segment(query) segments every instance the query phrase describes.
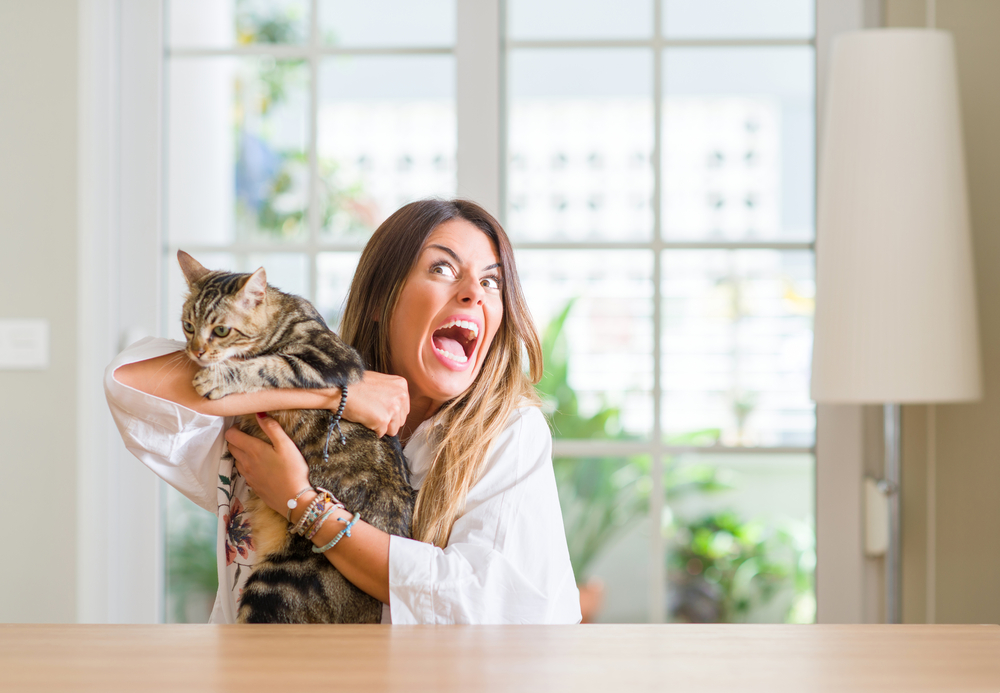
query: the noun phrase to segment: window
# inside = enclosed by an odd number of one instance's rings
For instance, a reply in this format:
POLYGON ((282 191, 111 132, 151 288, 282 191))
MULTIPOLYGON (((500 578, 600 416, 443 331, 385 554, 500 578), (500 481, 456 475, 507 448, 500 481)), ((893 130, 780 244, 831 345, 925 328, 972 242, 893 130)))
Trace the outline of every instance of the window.
POLYGON ((518 243, 525 288, 539 326, 549 325, 550 372, 542 386, 554 423, 556 463, 578 581, 597 577, 605 584, 584 589, 603 602, 597 620, 813 620, 812 517, 815 416, 808 394, 813 287, 814 22, 812 2, 636 0, 612 3, 553 0, 511 0, 508 30, 508 128, 506 226, 518 243))
MULTIPOLYGON (((515 244, 522 280, 546 349, 546 377, 539 386, 555 433, 555 466, 577 578, 600 578, 585 590, 598 620, 812 620, 814 409, 808 397, 813 289, 815 11, 809 0, 509 0, 491 21, 502 55, 500 218, 515 244)), ((456 1, 238 0, 209 9, 194 0, 173 0, 167 5, 166 214, 166 333, 181 338, 177 321, 183 284, 173 254, 182 247, 207 266, 250 271, 263 264, 273 285, 310 297, 334 326, 363 243, 376 225, 402 203, 429 195, 452 196, 464 187, 457 166, 459 117, 477 118, 456 87, 456 1)), ((179 498, 168 504, 168 619, 204 620, 187 575, 202 569, 202 592, 215 592, 203 564, 214 537, 179 498)))
MULTIPOLYGON (((330 324, 336 326, 362 246, 376 226, 404 202, 428 196, 454 197, 456 189, 455 10, 454 0, 415 0, 356 3, 337 0, 238 1, 206 4, 195 0, 173 0, 166 5, 166 206, 164 264, 167 279, 164 333, 183 340, 178 319, 186 287, 175 258, 178 248, 189 252, 207 267, 249 272, 264 265, 271 285, 311 298, 330 324)), ((167 500, 167 620, 206 621, 215 591, 215 522, 170 489, 167 500)))

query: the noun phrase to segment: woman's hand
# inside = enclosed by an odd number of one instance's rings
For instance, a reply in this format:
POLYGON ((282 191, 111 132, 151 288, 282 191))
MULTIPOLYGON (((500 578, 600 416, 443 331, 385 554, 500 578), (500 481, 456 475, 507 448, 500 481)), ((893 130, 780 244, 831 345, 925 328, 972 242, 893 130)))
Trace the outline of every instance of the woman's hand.
POLYGON ((273 444, 266 443, 231 426, 226 432, 225 437, 229 444, 229 450, 235 459, 237 469, 249 485, 267 505, 283 516, 288 512, 287 502, 302 490, 311 486, 308 476, 308 467, 300 452, 275 419, 265 414, 257 413, 258 423, 273 444))
MULTIPOLYGON (((344 419, 361 424, 374 431, 381 437, 385 435, 396 435, 406 420, 410 406, 407 382, 404 378, 371 371, 366 371, 361 381, 349 387, 347 401, 343 415, 344 419)), ((339 390, 334 398, 336 403, 332 408, 335 412, 339 404, 339 390)))

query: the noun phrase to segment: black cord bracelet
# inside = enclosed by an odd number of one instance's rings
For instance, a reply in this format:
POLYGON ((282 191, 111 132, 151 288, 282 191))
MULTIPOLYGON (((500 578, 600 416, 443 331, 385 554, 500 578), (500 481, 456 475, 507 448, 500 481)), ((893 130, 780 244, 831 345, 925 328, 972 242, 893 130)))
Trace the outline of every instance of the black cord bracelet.
POLYGON ((332 416, 323 452, 323 459, 324 463, 328 462, 329 452, 329 445, 333 432, 334 428, 336 428, 340 436, 341 445, 346 445, 346 438, 341 428, 340 424, 346 404, 348 393, 348 389, 345 384, 341 389, 342 391, 340 403, 337 412, 331 415, 332 416))

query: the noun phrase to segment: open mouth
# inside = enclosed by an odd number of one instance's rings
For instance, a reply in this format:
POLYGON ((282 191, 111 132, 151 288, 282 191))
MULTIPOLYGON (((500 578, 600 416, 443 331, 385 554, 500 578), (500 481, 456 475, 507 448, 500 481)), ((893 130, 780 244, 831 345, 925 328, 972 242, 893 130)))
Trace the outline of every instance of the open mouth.
POLYGON ((436 353, 446 359, 458 364, 463 364, 467 363, 475 349, 479 334, 479 325, 473 321, 461 319, 453 319, 437 329, 432 336, 432 342, 436 353))

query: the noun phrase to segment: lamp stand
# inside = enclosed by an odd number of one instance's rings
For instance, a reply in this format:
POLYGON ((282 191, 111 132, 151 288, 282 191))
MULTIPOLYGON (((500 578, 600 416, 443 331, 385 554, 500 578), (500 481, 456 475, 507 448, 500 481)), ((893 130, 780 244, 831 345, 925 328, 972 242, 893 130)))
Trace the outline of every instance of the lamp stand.
POLYGON ((900 511, 901 431, 901 412, 900 405, 895 403, 884 404, 884 433, 885 455, 884 478, 878 482, 878 488, 887 497, 889 509, 888 528, 888 546, 885 558, 886 595, 885 618, 887 623, 901 623, 902 610, 901 605, 901 515, 900 511))

